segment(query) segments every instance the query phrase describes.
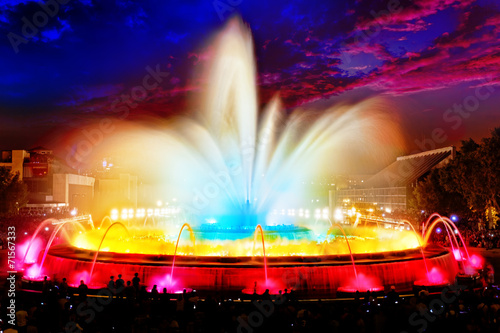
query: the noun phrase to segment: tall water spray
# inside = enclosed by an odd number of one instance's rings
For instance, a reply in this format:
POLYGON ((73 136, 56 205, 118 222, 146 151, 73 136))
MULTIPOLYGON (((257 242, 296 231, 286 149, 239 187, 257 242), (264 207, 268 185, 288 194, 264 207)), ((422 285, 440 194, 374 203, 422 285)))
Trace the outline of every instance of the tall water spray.
POLYGON ((390 113, 391 106, 382 99, 373 99, 350 105, 345 104, 314 112, 298 108, 293 112, 283 110, 278 96, 273 97, 262 110, 258 109, 257 79, 253 45, 250 30, 239 20, 234 18, 212 43, 211 62, 206 65, 207 69, 202 81, 207 83, 203 97, 197 103, 198 112, 192 117, 172 120, 156 145, 168 147, 168 153, 164 154, 168 168, 163 169, 169 186, 184 205, 183 209, 197 218, 188 220, 195 226, 213 218, 222 226, 246 226, 254 228, 259 224, 265 226, 269 224, 267 214, 274 209, 304 205, 307 196, 303 189, 303 181, 315 178, 323 171, 337 171, 342 167, 347 168, 346 161, 355 153, 380 161, 402 147, 402 137, 397 127, 396 121, 390 113))

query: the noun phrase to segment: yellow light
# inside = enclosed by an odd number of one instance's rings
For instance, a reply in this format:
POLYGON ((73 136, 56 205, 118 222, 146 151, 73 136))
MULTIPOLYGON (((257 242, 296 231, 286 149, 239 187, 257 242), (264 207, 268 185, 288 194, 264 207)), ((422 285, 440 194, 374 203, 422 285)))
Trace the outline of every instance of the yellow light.
MULTIPOLYGON (((178 231, 179 226, 171 225, 172 230, 129 228, 130 236, 126 236, 124 232, 119 228, 111 230, 106 239, 106 247, 101 250, 121 253, 164 254, 173 254, 176 244, 168 235, 172 234, 174 230, 178 231)), ((418 239, 413 232, 397 228, 398 236, 393 238, 395 230, 390 225, 384 223, 380 228, 365 228, 359 227, 348 231, 353 237, 350 243, 353 253, 360 253, 390 251, 419 247, 418 239)), ((274 240, 269 239, 266 248, 266 256, 302 255, 335 254, 349 254, 348 250, 342 241, 331 240, 325 249, 322 244, 314 240, 284 240, 279 238, 274 240)), ((202 256, 252 256, 253 239, 232 241, 221 243, 215 243, 211 240, 197 239, 195 252, 190 241, 180 243, 177 254, 192 254, 202 256)), ((70 243, 80 248, 96 251, 102 239, 103 230, 94 229, 77 235, 70 243)), ((216 223, 214 219, 209 219, 207 223, 216 223)), ((263 255, 257 249, 255 255, 263 255)))
POLYGON ((342 210, 339 208, 337 208, 335 212, 335 217, 334 215, 335 220, 339 221, 343 219, 343 217, 342 210))

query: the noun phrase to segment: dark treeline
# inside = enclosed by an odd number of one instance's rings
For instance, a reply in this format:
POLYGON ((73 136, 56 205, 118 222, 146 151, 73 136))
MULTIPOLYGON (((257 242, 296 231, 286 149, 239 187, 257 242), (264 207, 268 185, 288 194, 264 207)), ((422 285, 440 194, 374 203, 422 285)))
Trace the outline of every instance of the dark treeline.
POLYGON ((478 143, 471 139, 463 141, 455 159, 443 167, 432 170, 428 176, 416 186, 414 192, 415 198, 413 205, 418 211, 422 210, 429 214, 436 212, 445 215, 457 214, 465 221, 482 223, 486 228, 493 228, 499 219, 500 207, 500 128, 495 128, 492 132, 490 137, 484 138, 478 143))

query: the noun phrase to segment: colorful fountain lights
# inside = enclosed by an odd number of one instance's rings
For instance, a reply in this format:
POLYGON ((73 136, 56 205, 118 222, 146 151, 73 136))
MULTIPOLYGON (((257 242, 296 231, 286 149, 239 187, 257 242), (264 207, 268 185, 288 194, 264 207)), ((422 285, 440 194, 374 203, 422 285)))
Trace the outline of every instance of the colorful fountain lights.
POLYGON ((255 69, 250 32, 237 20, 233 20, 216 41, 215 57, 206 79, 210 84, 204 102, 204 109, 198 120, 182 120, 169 133, 169 144, 176 158, 167 171, 179 177, 172 177, 173 187, 179 189, 179 203, 187 203, 189 223, 180 224, 171 220, 152 223, 146 213, 121 220, 117 210, 111 218, 105 218, 97 228, 91 223, 77 219, 60 222, 46 220, 36 231, 56 223, 46 246, 42 247, 35 234, 22 254, 26 279, 41 279, 44 275, 61 278, 65 277, 75 286, 81 279, 94 287, 101 287, 111 274, 127 277, 139 272, 144 283, 151 289, 153 285, 173 291, 185 288, 213 290, 242 290, 275 292, 279 289, 318 290, 329 293, 333 290, 375 290, 392 285, 408 288, 417 280, 426 285, 450 282, 459 269, 456 261, 468 264, 479 261, 470 257, 459 233, 460 243, 455 238, 456 229, 452 221, 437 215, 423 238, 415 232, 386 223, 390 228, 345 227, 325 219, 313 227, 300 216, 286 216, 276 222, 276 216, 267 212, 280 211, 279 206, 299 206, 304 199, 300 180, 316 173, 316 167, 325 164, 325 156, 331 159, 331 152, 341 152, 347 143, 357 142, 380 153, 379 142, 398 141, 397 130, 377 131, 381 126, 390 127, 390 123, 376 111, 376 103, 370 101, 326 111, 305 129, 302 115, 292 115, 286 123, 277 124, 275 119, 281 119, 278 99, 274 99, 265 110, 259 122, 255 84, 255 69), (430 232, 441 222, 452 239, 452 251, 425 248, 430 232), (196 195, 186 189, 198 188, 196 195), (175 184, 176 179, 182 179, 183 183, 175 184), (380 132, 390 133, 382 138, 380 132))
MULTIPOLYGON (((352 228, 336 224, 328 229, 323 241, 316 241, 306 238, 290 239, 291 234, 259 226, 253 231, 247 231, 247 236, 236 239, 216 240, 210 238, 211 231, 191 228, 187 223, 175 233, 152 227, 127 227, 123 224, 107 219, 100 229, 90 229, 86 223, 78 220, 55 226, 48 240, 60 239, 57 245, 49 243, 42 247, 40 239, 36 236, 28 251, 26 246, 21 250, 25 256, 25 277, 34 280, 41 279, 45 275, 58 278, 67 277, 70 284, 77 285, 81 278, 94 287, 102 287, 109 274, 127 274, 131 276, 136 272, 140 272, 142 280, 151 288, 153 284, 172 290, 180 290, 184 288, 205 289, 254 290, 255 282, 260 293, 269 288, 276 292, 280 289, 304 289, 306 284, 318 290, 331 291, 379 290, 387 285, 398 285, 402 288, 411 287, 413 283, 429 285, 437 285, 451 282, 459 269, 456 262, 476 268, 481 265, 481 259, 473 256, 469 259, 444 250, 434 251, 418 245, 423 241, 418 234, 400 228, 366 227, 352 228), (217 275, 231 277, 233 281, 218 280, 217 275), (65 229, 74 230, 65 237, 60 237, 65 229), (291 283, 284 276, 300 276, 291 283)), ((439 217, 431 222, 427 232, 430 233, 443 218, 439 217)), ((39 226, 39 230, 44 230, 46 225, 54 222, 49 220, 39 226)), ((455 249, 465 253, 465 247, 455 249)))

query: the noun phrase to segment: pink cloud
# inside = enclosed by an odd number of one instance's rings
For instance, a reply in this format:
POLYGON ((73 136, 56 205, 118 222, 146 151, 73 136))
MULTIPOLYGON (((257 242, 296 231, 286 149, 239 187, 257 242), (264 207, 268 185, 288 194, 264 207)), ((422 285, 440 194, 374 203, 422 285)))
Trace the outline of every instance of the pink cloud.
MULTIPOLYGON (((419 1, 415 1, 409 6, 397 6, 391 13, 388 7, 386 9, 380 12, 373 12, 371 16, 360 20, 357 26, 359 30, 366 30, 373 26, 378 26, 386 29, 391 28, 391 25, 406 24, 417 19, 419 23, 423 17, 424 18, 450 7, 459 8, 466 8, 476 0, 444 0, 440 1, 430 0, 421 0, 419 1)), ((423 27, 426 27, 421 23, 419 24, 423 27)))
POLYGON ((390 61, 393 57, 386 49, 382 44, 374 43, 354 43, 346 46, 341 52, 350 55, 357 55, 361 53, 371 54, 377 58, 382 60, 386 60, 390 61))

